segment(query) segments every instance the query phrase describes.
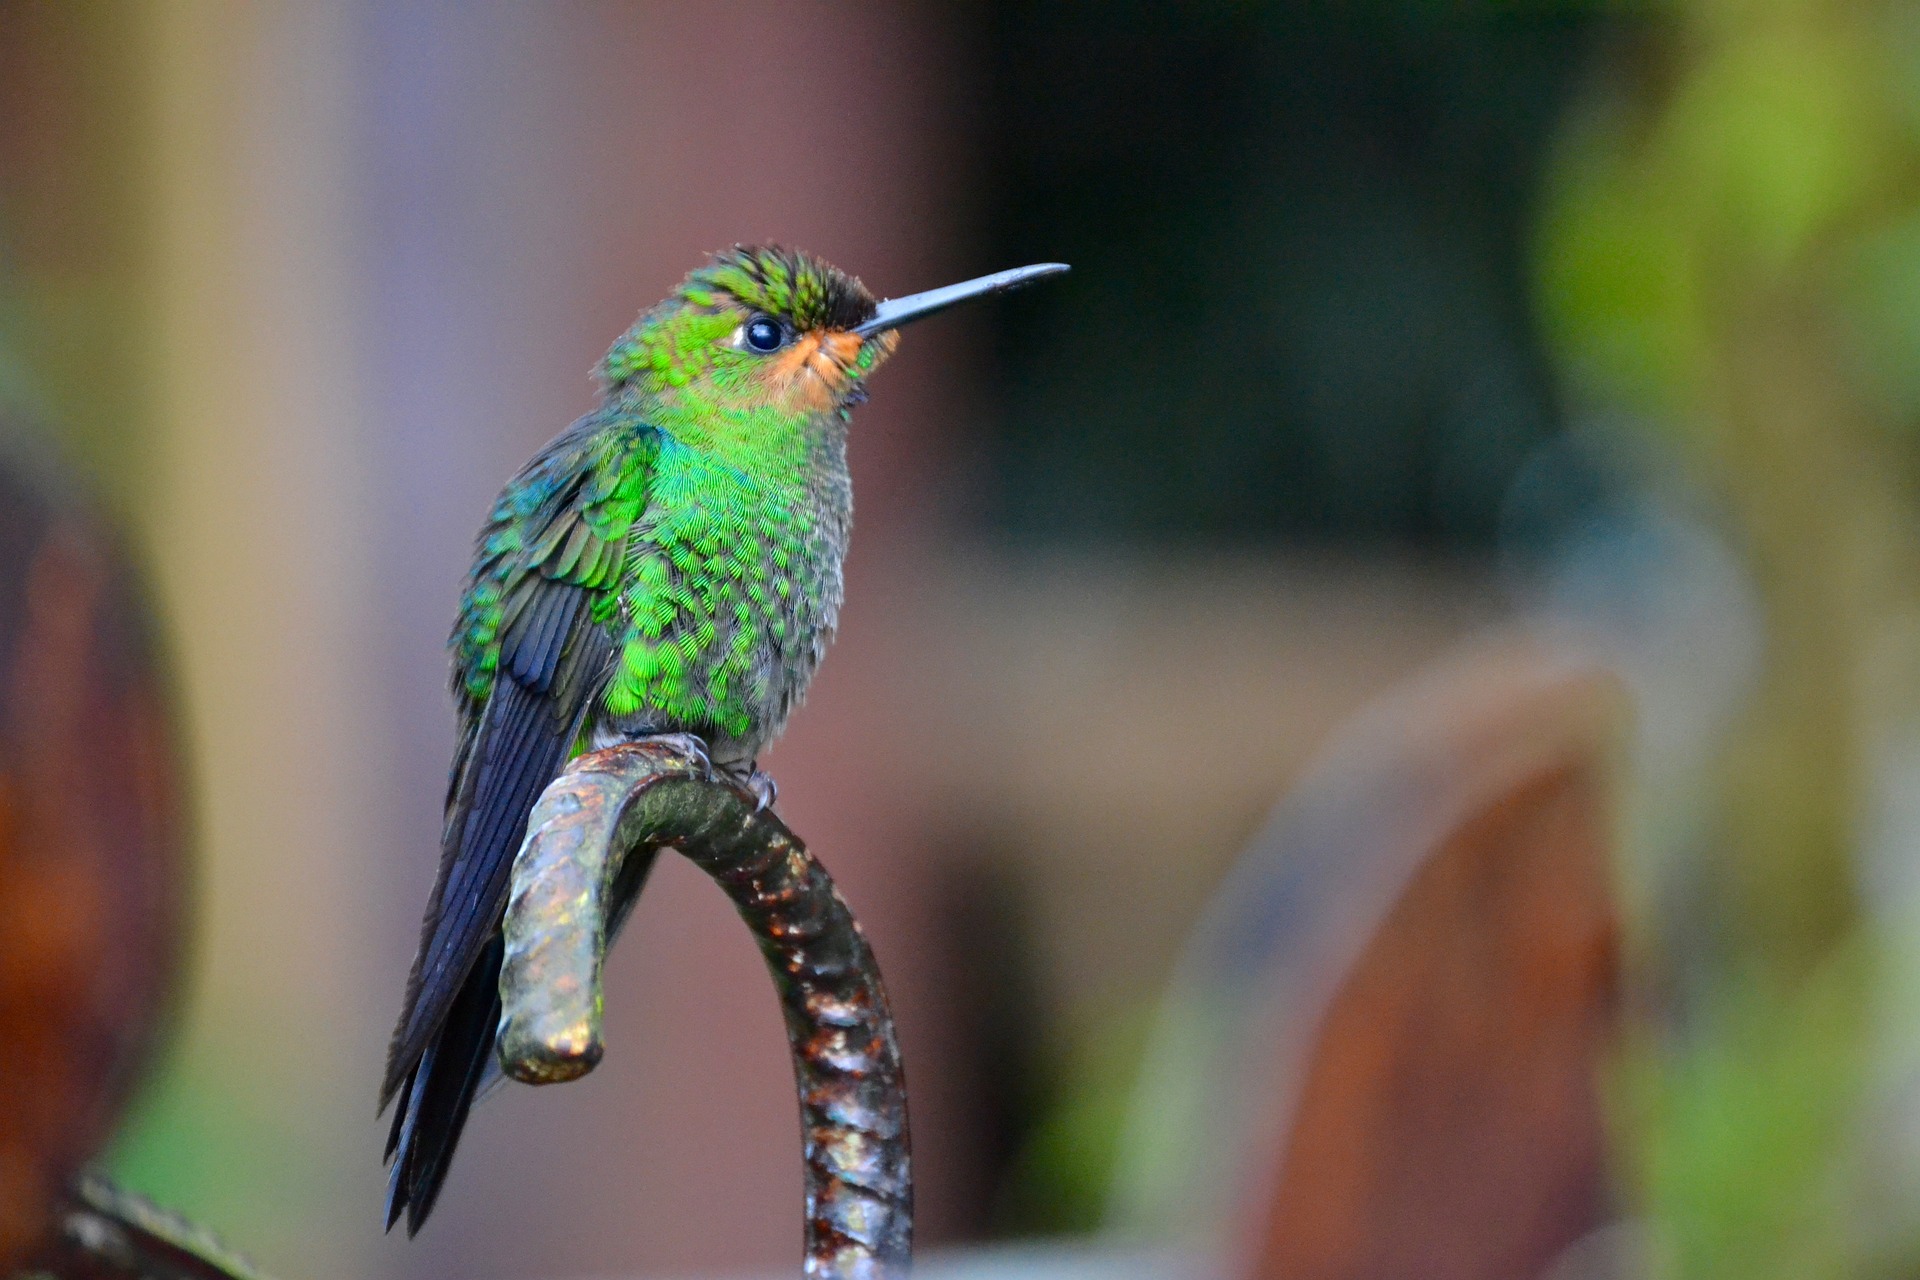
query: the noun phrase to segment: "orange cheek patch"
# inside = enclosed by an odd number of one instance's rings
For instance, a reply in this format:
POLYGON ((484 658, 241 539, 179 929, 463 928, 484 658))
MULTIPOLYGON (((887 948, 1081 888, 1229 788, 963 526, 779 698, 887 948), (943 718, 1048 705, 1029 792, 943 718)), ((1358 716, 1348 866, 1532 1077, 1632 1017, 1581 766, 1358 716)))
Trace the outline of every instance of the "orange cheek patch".
MULTIPOLYGON (((864 343, 860 337, 844 331, 817 331, 805 334, 768 364, 763 383, 769 397, 793 412, 822 413, 834 408, 852 379, 851 371, 864 343)), ((882 359, 890 352, 892 344, 876 339, 864 340, 875 343, 875 354, 882 359)))
POLYGON ((819 413, 831 408, 838 389, 839 369, 822 349, 822 335, 810 333, 801 336, 791 347, 781 354, 768 370, 767 385, 786 410, 794 412, 819 413))
POLYGON ((805 334, 776 359, 769 371, 769 381, 775 386, 787 386, 798 380, 813 361, 821 346, 820 336, 813 334, 805 334))
POLYGON ((832 359, 838 368, 843 369, 851 366, 857 357, 862 345, 862 338, 846 331, 829 331, 819 336, 822 354, 832 359))
POLYGON ((855 335, 841 331, 817 331, 803 336, 783 358, 781 371, 785 378, 790 407, 810 413, 825 412, 835 407, 850 381, 850 368, 860 352, 862 340, 855 335))

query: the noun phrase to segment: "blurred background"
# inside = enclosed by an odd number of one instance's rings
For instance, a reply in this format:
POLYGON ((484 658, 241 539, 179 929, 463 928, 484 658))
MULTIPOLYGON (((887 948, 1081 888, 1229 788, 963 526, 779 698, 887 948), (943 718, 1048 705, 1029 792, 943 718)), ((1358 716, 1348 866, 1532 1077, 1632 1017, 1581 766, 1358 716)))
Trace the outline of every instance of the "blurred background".
POLYGON ((155 583, 183 703, 197 814, 200 920, 176 1036, 110 1167, 289 1275, 663 1275, 784 1266, 799 1227, 790 1078, 778 1014, 755 950, 721 896, 684 865, 662 865, 611 968, 605 1065, 566 1089, 505 1091, 477 1112, 437 1215, 418 1241, 381 1237, 377 1073, 433 870, 451 722, 443 643, 474 531, 498 485, 593 398, 588 372, 613 336, 711 250, 746 239, 805 245, 893 295, 1028 261, 1070 261, 1066 280, 913 329, 854 428, 858 522, 841 636, 804 712, 770 759, 785 816, 834 870, 885 964, 913 1082, 922 1238, 933 1245, 1087 1232, 1110 1219, 1138 1067, 1177 955, 1233 859, 1338 727, 1381 695, 1491 630, 1548 638, 1616 672, 1634 703, 1612 872, 1627 947, 1623 1030, 1604 1067, 1613 1191, 1661 1275, 1920 1275, 1920 25, 1912 5, 1834 0, 1547 3, 451 3, 0 0, 0 400, 42 424, 118 515, 155 583))

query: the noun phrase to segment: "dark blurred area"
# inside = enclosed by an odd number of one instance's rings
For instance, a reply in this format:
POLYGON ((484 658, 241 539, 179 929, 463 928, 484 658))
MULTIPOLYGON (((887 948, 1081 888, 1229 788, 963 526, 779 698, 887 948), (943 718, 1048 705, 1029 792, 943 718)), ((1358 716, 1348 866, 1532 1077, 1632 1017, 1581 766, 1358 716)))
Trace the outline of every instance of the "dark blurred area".
POLYGON ((1573 7, 1525 7, 1475 15, 1429 6, 1119 4, 1092 23, 1075 5, 990 5, 974 35, 987 107, 980 139, 991 202, 983 214, 993 261, 1053 253, 1077 266, 1070 287, 1017 299, 994 327, 1001 404, 993 422, 989 527, 1019 541, 1123 539, 1139 544, 1389 543, 1451 553, 1485 550, 1513 472, 1559 424, 1552 374, 1532 316, 1526 230, 1547 150, 1604 34, 1623 21, 1573 7))
POLYGON ((504 1091, 477 1112, 435 1220, 417 1242, 380 1238, 376 1076, 432 870, 451 729, 442 644, 475 528, 501 481, 592 401, 588 369, 631 318, 716 247, 765 238, 812 248, 891 296, 1025 261, 1070 261, 1070 277, 912 330, 853 428, 858 522, 840 638, 805 709, 771 758, 784 816, 834 871, 887 972, 913 1088, 922 1241, 934 1247, 1069 1236, 1268 1260, 1271 1275, 1419 1274, 1418 1249, 1366 1251, 1329 1222, 1501 1236, 1496 1270, 1437 1249, 1461 1277, 1920 1275, 1920 689, 1920 494, 1920 24, 1903 6, 1326 3, 610 4, 0 0, 0 403, 60 451, 126 532, 172 652, 200 872, 186 996, 165 1061, 108 1162, 128 1185, 205 1219, 285 1275, 705 1275, 788 1266, 799 1231, 791 1086, 775 1001, 727 904, 684 865, 662 866, 609 969, 606 1063, 578 1085, 504 1091))

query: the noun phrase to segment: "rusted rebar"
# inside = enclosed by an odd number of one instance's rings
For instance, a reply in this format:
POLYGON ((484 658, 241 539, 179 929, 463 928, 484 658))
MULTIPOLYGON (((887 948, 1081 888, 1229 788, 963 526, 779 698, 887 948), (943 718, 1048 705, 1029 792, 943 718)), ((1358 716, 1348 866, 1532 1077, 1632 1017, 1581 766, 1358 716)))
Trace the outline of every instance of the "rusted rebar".
POLYGON ((20 1278, 48 1276, 64 1280, 265 1280, 252 1263, 196 1224, 120 1188, 95 1174, 83 1173, 75 1179, 56 1210, 57 1230, 20 1278))
POLYGON ((671 846, 707 872, 727 893, 755 936, 778 990, 790 1042, 801 1111, 805 1175, 805 1275, 834 1280, 902 1275, 910 1263, 912 1190, 904 1081, 893 1023, 871 950, 828 874, 776 815, 670 740, 611 747, 579 757, 544 793, 530 817, 528 838, 516 860, 506 918, 499 1056, 506 1073, 531 1084, 576 1079, 601 1058, 600 964, 639 860, 671 846))

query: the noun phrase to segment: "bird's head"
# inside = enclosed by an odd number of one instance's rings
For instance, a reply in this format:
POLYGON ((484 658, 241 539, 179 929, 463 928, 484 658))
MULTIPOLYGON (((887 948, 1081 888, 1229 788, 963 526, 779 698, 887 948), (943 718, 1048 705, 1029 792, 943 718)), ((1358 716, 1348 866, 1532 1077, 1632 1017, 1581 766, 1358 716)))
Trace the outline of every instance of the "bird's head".
POLYGON ((864 398, 866 379, 895 351, 900 326, 965 300, 1014 287, 1066 268, 1050 263, 879 303, 858 279, 808 253, 771 246, 735 246, 691 273, 668 298, 647 312, 611 349, 599 371, 610 391, 634 390, 650 398, 807 417, 850 408, 864 398))

